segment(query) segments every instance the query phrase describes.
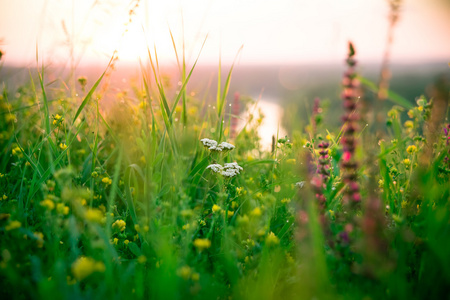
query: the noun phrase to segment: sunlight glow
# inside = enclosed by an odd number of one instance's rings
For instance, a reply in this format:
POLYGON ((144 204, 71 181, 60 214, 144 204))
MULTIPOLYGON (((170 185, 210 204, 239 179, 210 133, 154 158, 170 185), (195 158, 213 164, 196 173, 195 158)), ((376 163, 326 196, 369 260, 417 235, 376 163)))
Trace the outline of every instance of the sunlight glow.
MULTIPOLYGON (((133 63, 147 56, 147 45, 152 48, 156 45, 160 60, 173 63, 175 59, 169 28, 173 31, 177 47, 181 50, 184 35, 187 57, 191 59, 197 55, 204 38, 208 35, 208 40, 201 58, 202 63, 217 63, 220 51, 224 62, 230 62, 241 45, 245 45, 241 60, 248 64, 277 63, 327 62, 340 60, 344 55, 346 42, 351 38, 358 46, 361 59, 380 60, 386 41, 388 6, 385 0, 348 0, 344 1, 326 0, 311 1, 301 0, 296 1, 288 0, 272 1, 250 0, 246 1, 232 0, 227 1, 211 0, 175 0, 169 1, 141 0, 138 7, 134 8, 135 1, 74 1, 38 0, 32 1, 19 0, 12 2, 2 1, 0 5, 0 31, 6 62, 16 64, 33 63, 36 43, 42 56, 56 63, 66 63, 73 47, 75 59, 83 64, 95 64, 109 60, 114 50, 118 50, 120 60, 133 63), (128 25, 130 9, 134 11, 128 25)), ((410 60, 450 60, 450 40, 448 36, 450 17, 448 6, 440 6, 433 1, 405 0, 399 24, 395 31, 395 41, 392 51, 393 59, 406 62, 410 60)))

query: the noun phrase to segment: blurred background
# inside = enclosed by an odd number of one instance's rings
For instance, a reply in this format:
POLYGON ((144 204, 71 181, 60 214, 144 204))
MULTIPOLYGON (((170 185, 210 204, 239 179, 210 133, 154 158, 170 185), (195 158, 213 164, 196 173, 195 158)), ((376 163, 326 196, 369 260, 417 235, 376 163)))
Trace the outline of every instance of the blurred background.
MULTIPOLYGON (((260 100, 263 108, 266 101, 289 109, 290 113, 304 118, 315 96, 330 102, 330 107, 339 109, 340 82, 349 39, 353 42, 357 51, 358 69, 361 74, 377 82, 383 62, 384 55, 388 53, 392 78, 390 88, 412 102, 436 82, 449 75, 450 49, 450 0, 339 0, 227 0, 177 0, 163 1, 147 0, 135 1, 113 0, 32 0, 0 0, 0 47, 3 53, 0 79, 11 90, 29 78, 28 69, 37 67, 36 58, 48 69, 49 82, 60 79, 68 84, 79 76, 87 76, 89 87, 100 76, 115 50, 118 57, 110 86, 114 92, 129 88, 129 81, 140 78, 139 61, 148 62, 147 49, 156 49, 162 70, 175 90, 180 77, 170 31, 181 57, 184 43, 187 67, 192 67, 206 37, 206 42, 187 90, 193 94, 210 93, 205 97, 213 99, 220 57, 222 61, 224 76, 237 55, 230 91, 229 102, 235 93, 260 100), (392 23, 392 5, 397 5, 396 22, 392 23), (388 47, 389 35, 392 39, 388 47)), ((265 112, 279 114, 269 127, 277 127, 280 123, 282 111, 271 106, 265 112)))

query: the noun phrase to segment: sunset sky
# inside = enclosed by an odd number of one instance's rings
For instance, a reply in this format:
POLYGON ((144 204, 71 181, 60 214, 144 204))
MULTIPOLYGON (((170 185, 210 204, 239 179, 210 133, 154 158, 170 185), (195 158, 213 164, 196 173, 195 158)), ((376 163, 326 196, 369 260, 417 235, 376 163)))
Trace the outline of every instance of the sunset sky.
MULTIPOLYGON (((232 61, 241 45, 245 45, 239 59, 241 64, 253 64, 276 63, 284 64, 305 63, 340 63, 346 52, 346 44, 349 39, 355 43, 360 60, 379 62, 385 46, 388 22, 388 1, 384 0, 229 0, 175 0, 169 1, 141 0, 130 26, 125 26, 132 1, 117 0, 105 1, 84 0, 80 1, 59 0, 0 0, 0 47, 5 54, 5 64, 16 65, 35 65, 36 43, 40 57, 46 62, 65 63, 69 60, 72 40, 74 45, 74 58, 83 65, 90 64, 100 65, 106 63, 117 48, 120 61, 137 62, 139 57, 146 58, 146 45, 156 45, 160 61, 175 63, 174 53, 169 32, 170 27, 181 52, 184 22, 184 33, 188 62, 193 62, 207 33, 208 38, 199 63, 217 63, 220 53, 225 64, 232 61)), ((450 0, 404 0, 400 21, 395 29, 392 53, 394 61, 405 63, 423 62, 431 60, 450 61, 450 0)))

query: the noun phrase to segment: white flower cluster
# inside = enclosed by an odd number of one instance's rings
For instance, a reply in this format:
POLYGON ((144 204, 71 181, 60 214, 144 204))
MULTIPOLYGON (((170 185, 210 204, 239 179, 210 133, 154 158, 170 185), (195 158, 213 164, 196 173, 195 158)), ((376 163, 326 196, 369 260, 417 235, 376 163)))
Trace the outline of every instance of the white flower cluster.
POLYGON ((296 183, 295 182, 295 186, 296 186, 301 189, 302 188, 304 187, 305 183, 305 181, 301 181, 296 183))
POLYGON ((219 144, 218 143, 217 141, 206 138, 202 139, 201 140, 201 141, 205 147, 212 151, 226 151, 231 150, 235 148, 235 146, 229 143, 225 142, 223 142, 219 144))
POLYGON ((229 177, 233 177, 241 173, 239 172, 243 170, 244 169, 235 162, 231 163, 227 163, 223 166, 219 164, 212 164, 208 166, 207 165, 207 169, 211 169, 213 172, 221 174, 222 176, 229 177))
POLYGON ((220 173, 223 169, 222 165, 218 164, 210 164, 212 165, 208 165, 207 168, 207 169, 211 169, 212 171, 216 173, 220 173))

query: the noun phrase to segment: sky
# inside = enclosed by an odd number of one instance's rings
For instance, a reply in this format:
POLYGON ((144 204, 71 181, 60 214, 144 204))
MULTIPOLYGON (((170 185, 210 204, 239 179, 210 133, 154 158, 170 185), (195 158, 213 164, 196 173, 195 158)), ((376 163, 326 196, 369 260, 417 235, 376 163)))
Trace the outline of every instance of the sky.
MULTIPOLYGON (((160 62, 176 63, 169 28, 172 32, 178 52, 182 52, 183 38, 185 43, 187 62, 193 64, 206 37, 206 41, 198 63, 217 64, 220 56, 223 63, 232 63, 241 46, 244 47, 238 58, 240 64, 291 64, 314 63, 341 63, 347 51, 347 43, 350 39, 355 45, 360 60, 380 62, 386 43, 389 9, 388 0, 181 0, 141 0, 129 22, 129 13, 136 1, 126 0, 0 0, 0 48, 4 53, 4 64, 9 65, 28 66, 36 64, 36 49, 42 62, 56 64, 67 64, 72 56, 77 65, 106 65, 116 49, 120 61, 134 63, 147 58, 147 47, 156 48, 160 62)), ((392 61, 402 63, 413 63, 431 61, 450 61, 450 0, 403 0, 400 19, 395 29, 392 50, 392 61)))

